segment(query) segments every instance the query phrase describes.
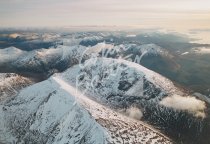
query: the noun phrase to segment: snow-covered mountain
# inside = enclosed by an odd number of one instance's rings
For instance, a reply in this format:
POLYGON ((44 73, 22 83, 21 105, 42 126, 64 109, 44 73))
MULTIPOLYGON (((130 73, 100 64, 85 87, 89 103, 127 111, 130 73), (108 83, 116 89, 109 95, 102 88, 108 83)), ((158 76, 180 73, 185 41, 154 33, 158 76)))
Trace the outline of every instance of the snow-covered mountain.
POLYGON ((139 99, 148 101, 150 100, 154 101, 158 101, 167 96, 171 96, 175 93, 177 94, 184 95, 184 93, 176 87, 174 85, 171 81, 164 77, 138 64, 124 60, 120 59, 102 58, 93 58, 88 60, 82 65, 76 65, 70 68, 61 75, 72 84, 76 86, 84 91, 89 94, 98 98, 103 101, 103 99, 106 103, 113 100, 112 98, 116 98, 115 100, 117 105, 122 106, 121 102, 122 102, 126 99, 139 99))
MULTIPOLYGON (((134 44, 119 44, 121 45, 116 45, 111 48, 102 48, 102 49, 100 53, 104 58, 104 56, 108 57, 117 58, 121 57, 125 59, 132 59, 133 62, 135 58, 137 57, 135 56, 139 56, 139 59, 141 59, 145 56, 156 56, 160 55, 169 56, 171 55, 166 50, 155 44, 144 44, 140 45, 134 44)), ((135 61, 138 63, 140 63, 140 60, 139 62, 135 61)), ((100 44, 99 42, 98 44, 100 44)))
POLYGON ((82 57, 82 52, 83 50, 84 52, 87 47, 79 46, 80 45, 72 46, 62 46, 60 45, 55 48, 43 49, 35 50, 27 52, 14 47, 12 48, 7 48, 0 50, 1 59, 0 60, 0 64, 1 70, 2 72, 7 71, 22 73, 45 73, 49 75, 54 72, 58 71, 62 71, 75 64, 79 64, 80 57, 82 57))
MULTIPOLYGON (((122 35, 114 36, 108 33, 92 33, 58 34, 47 34, 35 35, 33 39, 30 35, 28 39, 38 44, 41 35, 41 41, 54 44, 48 47, 35 49, 26 48, 28 51, 20 47, 12 47, 0 49, 0 72, 10 72, 6 74, 0 74, 0 101, 2 100, 0 107, 0 143, 92 143, 170 143, 174 140, 179 142, 188 141, 196 143, 201 140, 196 137, 209 131, 208 106, 208 99, 203 95, 191 95, 182 89, 176 87, 172 81, 157 73, 144 67, 143 65, 150 66, 159 70, 169 69, 169 71, 175 71, 179 69, 181 65, 174 63, 175 55, 170 50, 151 42, 144 42, 138 41, 138 35, 124 38, 122 35), (11 72, 28 75, 43 81, 34 85, 30 85, 34 83, 28 78, 14 74, 10 74, 11 72), (160 133, 163 132, 172 138, 172 140, 160 133), (154 126, 162 131, 160 132, 152 128, 154 126)), ((18 42, 20 36, 13 35, 18 42)))
POLYGON ((182 136, 187 135, 186 137, 196 137, 194 134, 188 135, 190 133, 183 133, 186 131, 193 131, 198 134, 201 132, 206 122, 204 122, 206 115, 207 108, 205 102, 194 97, 174 85, 172 81, 138 64, 120 59, 104 58, 100 58, 92 58, 88 60, 82 65, 76 65, 70 68, 63 73, 62 73, 60 77, 75 87, 90 98, 106 106, 121 112, 126 115, 130 108, 134 107, 141 111, 137 115, 141 115, 138 119, 142 119, 175 137, 178 137, 181 132, 182 136), (183 122, 186 125, 183 127, 183 122))
POLYGON ((46 72, 52 70, 56 70, 60 71, 64 70, 72 65, 77 64, 82 53, 80 52, 85 50, 85 47, 79 46, 70 46, 72 47, 66 46, 58 46, 57 48, 43 49, 41 49, 37 51, 33 51, 27 54, 26 56, 18 58, 18 59, 11 64, 17 67, 17 69, 25 69, 26 71, 28 70, 40 72, 46 72))
MULTIPOLYGON (((141 121, 141 118, 149 120, 155 115, 161 118, 156 120, 156 124, 163 119, 166 122, 174 120, 173 117, 168 118, 163 116, 169 114, 167 110, 184 111, 196 117, 200 117, 206 115, 195 115, 201 113, 205 110, 205 106, 200 109, 194 109, 190 111, 193 108, 189 107, 182 109, 175 107, 172 100, 172 104, 167 102, 167 98, 179 96, 180 100, 186 101, 185 96, 190 105, 191 98, 186 97, 184 93, 174 86, 171 81, 156 73, 147 69, 141 65, 121 59, 101 58, 96 57, 88 60, 82 65, 76 65, 71 67, 61 74, 56 74, 47 80, 28 87, 24 89, 15 97, 2 103, 0 107, 1 122, 0 127, 0 141, 3 143, 15 142, 20 143, 28 142, 35 143, 121 143, 171 143, 171 140, 150 126, 141 121), (150 113, 150 112, 155 105, 156 109, 150 113)), ((205 105, 201 100, 194 99, 195 103, 205 105)), ((193 124, 191 120, 187 125, 193 124)), ((178 118, 175 112, 175 118, 178 118)))
MULTIPOLYGON (((1 57, 0 62, 0 68, 2 68, 1 72, 5 72, 7 71, 11 72, 26 73, 42 73, 45 75, 50 75, 58 71, 63 71, 70 67, 83 61, 89 58, 93 55, 104 57, 111 57, 116 59, 121 57, 127 60, 127 59, 137 62, 135 63, 140 63, 143 57, 149 55, 167 55, 167 52, 160 47, 154 44, 150 44, 142 45, 138 46, 134 44, 122 44, 120 45, 108 44, 104 42, 98 43, 92 46, 82 46, 77 43, 73 42, 76 38, 70 38, 71 44, 61 45, 57 45, 53 47, 49 47, 48 49, 41 48, 37 50, 28 51, 24 51, 20 49, 13 47, 6 48, 4 49, 0 49, 0 53, 1 57)), ((86 37, 82 39, 80 38, 76 39, 78 41, 93 39, 103 39, 99 35, 94 37, 86 37)))
POLYGON ((127 117, 122 115, 91 100, 87 97, 79 93, 75 88, 64 81, 58 76, 54 76, 47 80, 23 89, 17 96, 1 105, 0 106, 0 112, 1 116, 0 121, 0 139, 1 143, 10 143, 14 142, 19 143, 68 143, 87 143, 91 144, 96 143, 149 143, 171 143, 170 139, 166 137, 159 132, 151 128, 142 122, 127 117))

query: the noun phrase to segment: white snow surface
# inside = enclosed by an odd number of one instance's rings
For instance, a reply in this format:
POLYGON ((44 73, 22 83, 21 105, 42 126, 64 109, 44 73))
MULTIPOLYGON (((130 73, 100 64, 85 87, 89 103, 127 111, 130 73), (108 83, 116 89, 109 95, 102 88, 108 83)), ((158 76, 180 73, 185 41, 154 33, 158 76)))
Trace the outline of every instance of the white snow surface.
POLYGON ((95 121, 89 114, 87 111, 82 108, 79 104, 75 103, 74 97, 67 92, 63 90, 60 86, 53 78, 45 81, 34 85, 27 88, 21 91, 15 99, 8 102, 5 102, 4 106, 1 105, 0 113, 1 117, 0 119, 1 123, 0 128, 0 141, 3 143, 10 143, 14 141, 14 140, 18 143, 29 141, 33 143, 54 143, 58 144, 69 143, 81 143, 83 140, 87 143, 104 143, 106 140, 106 131, 98 124, 95 121))

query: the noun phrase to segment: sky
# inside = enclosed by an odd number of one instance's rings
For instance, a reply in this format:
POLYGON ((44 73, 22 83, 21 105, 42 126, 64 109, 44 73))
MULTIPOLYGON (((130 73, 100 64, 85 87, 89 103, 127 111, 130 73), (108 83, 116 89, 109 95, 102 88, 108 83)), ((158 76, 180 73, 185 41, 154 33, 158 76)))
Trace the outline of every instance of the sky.
POLYGON ((97 26, 122 26, 145 27, 184 28, 201 29, 206 29, 210 28, 210 0, 0 0, 0 27, 53 27, 76 26, 88 26, 92 25, 97 26))

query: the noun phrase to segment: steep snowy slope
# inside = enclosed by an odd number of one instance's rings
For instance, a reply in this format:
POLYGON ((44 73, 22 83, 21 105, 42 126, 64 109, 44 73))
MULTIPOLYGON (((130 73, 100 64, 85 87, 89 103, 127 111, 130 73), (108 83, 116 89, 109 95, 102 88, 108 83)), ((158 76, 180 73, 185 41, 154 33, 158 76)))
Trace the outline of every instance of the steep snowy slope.
POLYGON ((11 100, 4 103, 1 107, 0 111, 1 115, 0 120, 0 142, 5 144, 13 142, 22 143, 35 143, 39 144, 44 143, 62 143, 90 143, 88 144, 97 143, 103 143, 106 141, 105 130, 95 122, 95 120, 80 106, 76 103, 74 97, 60 88, 59 89, 60 85, 56 83, 52 78, 43 82, 36 84, 25 89, 20 92, 17 97, 11 100))
POLYGON ((31 143, 62 143, 87 143, 91 144, 96 143, 96 144, 105 143, 165 143, 171 143, 168 138, 139 121, 125 117, 89 99, 67 83, 60 79, 61 76, 51 77, 50 79, 26 88, 19 93, 17 97, 5 102, 0 107, 0 142, 3 143, 15 142, 20 143, 24 142, 31 143))
POLYGON ((152 100, 157 101, 163 98, 163 97, 173 95, 174 93, 178 94, 183 95, 183 92, 176 88, 172 82, 166 78, 138 64, 124 60, 120 59, 100 58, 93 58, 86 61, 84 65, 78 65, 68 69, 67 71, 62 74, 65 79, 69 80, 69 82, 73 84, 87 93, 101 100, 108 101, 110 102, 114 100, 112 104, 116 103, 118 105, 122 106, 121 102, 128 98, 135 99, 152 100), (115 100, 111 99, 115 97, 115 100))

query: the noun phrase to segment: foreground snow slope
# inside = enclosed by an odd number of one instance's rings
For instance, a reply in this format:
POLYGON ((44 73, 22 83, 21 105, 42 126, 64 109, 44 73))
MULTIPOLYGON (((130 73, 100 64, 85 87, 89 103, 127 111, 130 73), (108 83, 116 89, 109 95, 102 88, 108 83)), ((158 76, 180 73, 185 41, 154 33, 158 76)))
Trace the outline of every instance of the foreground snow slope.
POLYGON ((14 142, 21 143, 38 143, 36 144, 45 143, 62 143, 79 143, 83 142, 91 144, 94 143, 103 143, 106 141, 105 130, 99 125, 95 121, 89 114, 89 113, 76 103, 74 97, 65 91, 60 89, 60 85, 56 83, 52 78, 43 82, 36 84, 25 89, 20 92, 19 95, 10 101, 5 102, 4 105, 1 105, 0 114, 1 115, 0 122, 0 143, 10 143, 14 142))
POLYGON ((14 142, 21 143, 40 143, 38 144, 47 143, 70 143, 86 143, 90 144, 97 143, 95 144, 104 143, 147 143, 170 143, 170 140, 158 132, 150 128, 139 121, 134 120, 121 115, 105 107, 100 105, 77 92, 75 88, 66 83, 58 77, 52 77, 50 79, 23 89, 17 96, 1 105, 0 106, 0 143, 10 143, 14 142))

